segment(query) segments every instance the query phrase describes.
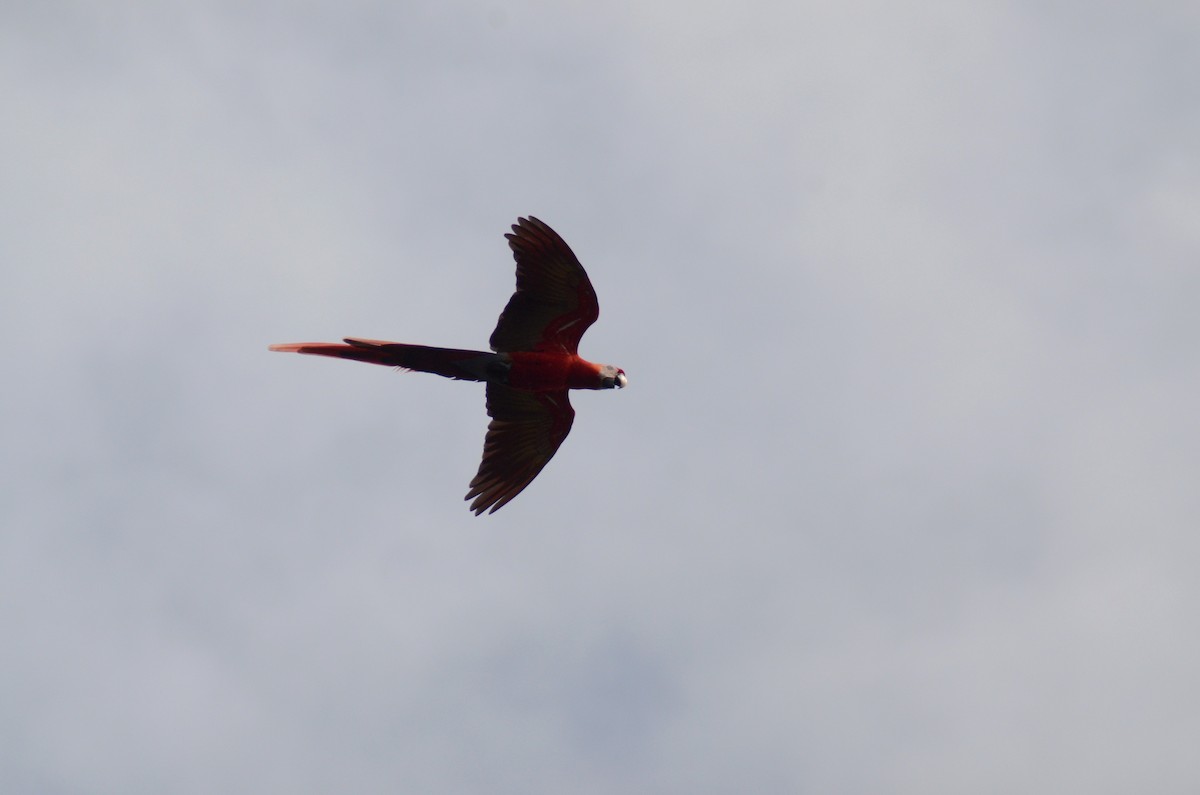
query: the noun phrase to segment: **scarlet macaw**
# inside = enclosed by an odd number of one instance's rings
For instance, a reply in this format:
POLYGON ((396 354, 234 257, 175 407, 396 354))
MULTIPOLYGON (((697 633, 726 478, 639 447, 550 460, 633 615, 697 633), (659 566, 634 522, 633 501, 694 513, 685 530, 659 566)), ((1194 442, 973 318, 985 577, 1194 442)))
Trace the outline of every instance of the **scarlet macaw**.
POLYGON ((489 343, 493 352, 441 348, 348 337, 343 343, 295 343, 271 345, 270 350, 337 357, 437 374, 455 380, 486 381, 486 408, 491 418, 485 440, 482 461, 465 498, 476 515, 497 510, 517 496, 549 462, 570 431, 575 413, 568 400, 568 390, 625 388, 628 379, 621 368, 588 362, 577 355, 579 339, 599 315, 597 297, 584 269, 562 238, 544 223, 532 216, 518 219, 507 238, 516 262, 516 289, 499 318, 489 343))

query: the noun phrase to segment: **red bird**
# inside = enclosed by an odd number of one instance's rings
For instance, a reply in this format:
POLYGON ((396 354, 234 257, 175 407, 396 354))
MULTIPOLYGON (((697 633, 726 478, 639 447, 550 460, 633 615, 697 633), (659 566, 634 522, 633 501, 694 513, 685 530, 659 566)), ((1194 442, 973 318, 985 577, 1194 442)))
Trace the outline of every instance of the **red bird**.
POLYGON ((270 350, 337 357, 437 374, 455 380, 486 381, 486 407, 491 420, 485 439, 482 462, 465 498, 476 515, 497 510, 517 496, 547 464, 570 432, 575 413, 568 400, 568 390, 625 388, 628 379, 621 368, 588 362, 577 355, 578 344, 585 331, 599 316, 597 297, 583 267, 562 238, 544 223, 533 217, 519 219, 507 236, 516 264, 516 290, 500 316, 489 343, 493 352, 441 348, 347 337, 343 343, 297 343, 270 345, 270 350))

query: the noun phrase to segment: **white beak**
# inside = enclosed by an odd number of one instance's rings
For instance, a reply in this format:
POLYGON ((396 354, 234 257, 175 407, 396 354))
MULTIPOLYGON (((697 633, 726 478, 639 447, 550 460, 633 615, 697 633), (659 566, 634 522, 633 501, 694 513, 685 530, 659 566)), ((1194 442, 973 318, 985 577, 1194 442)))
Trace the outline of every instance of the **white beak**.
POLYGON ((617 388, 624 388, 628 385, 628 380, 623 373, 618 373, 616 377, 615 381, 617 388))

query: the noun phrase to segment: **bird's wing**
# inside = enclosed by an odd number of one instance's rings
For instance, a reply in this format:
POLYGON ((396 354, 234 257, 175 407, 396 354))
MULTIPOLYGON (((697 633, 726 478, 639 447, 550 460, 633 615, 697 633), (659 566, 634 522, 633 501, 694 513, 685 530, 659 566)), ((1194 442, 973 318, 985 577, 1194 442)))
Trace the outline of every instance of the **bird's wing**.
POLYGON ((569 402, 567 391, 534 393, 494 383, 487 383, 487 411, 491 419, 485 440, 482 462, 465 499, 473 501, 470 508, 478 515, 486 511, 494 512, 514 498, 533 480, 553 456, 570 431, 575 413, 569 402))
POLYGON ((528 351, 563 351, 576 354, 579 341, 585 331, 599 316, 596 294, 581 264, 561 237, 536 217, 518 218, 511 234, 506 234, 516 262, 516 290, 503 311, 490 340, 491 348, 497 352, 528 351))

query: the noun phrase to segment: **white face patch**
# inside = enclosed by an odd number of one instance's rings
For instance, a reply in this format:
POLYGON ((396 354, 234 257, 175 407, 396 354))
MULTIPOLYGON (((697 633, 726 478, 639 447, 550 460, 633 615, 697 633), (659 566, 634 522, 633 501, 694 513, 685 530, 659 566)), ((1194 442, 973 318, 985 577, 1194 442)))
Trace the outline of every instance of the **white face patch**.
POLYGON ((622 371, 620 369, 610 365, 600 365, 600 372, 603 388, 624 388, 628 382, 622 371))

